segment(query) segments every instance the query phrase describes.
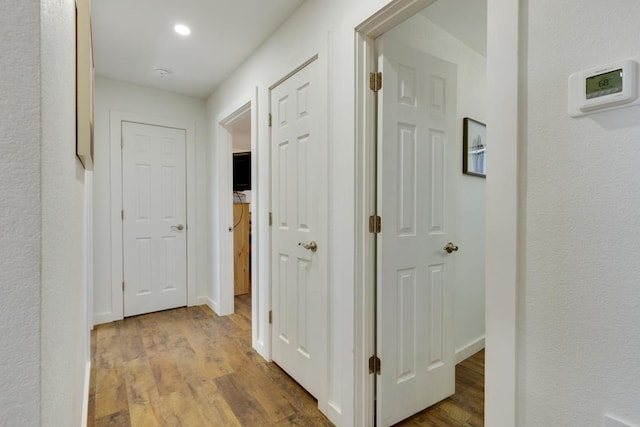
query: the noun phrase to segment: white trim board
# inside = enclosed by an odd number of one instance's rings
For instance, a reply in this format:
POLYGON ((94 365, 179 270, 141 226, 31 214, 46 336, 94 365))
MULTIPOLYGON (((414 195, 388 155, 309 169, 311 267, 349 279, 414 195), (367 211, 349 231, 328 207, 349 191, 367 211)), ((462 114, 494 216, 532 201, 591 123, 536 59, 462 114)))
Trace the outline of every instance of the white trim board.
POLYGON ((197 305, 204 305, 208 306, 211 310, 215 312, 216 311, 214 302, 210 297, 206 296, 200 296, 198 297, 197 298, 197 305))
POLYGON ((110 115, 111 213, 111 312, 94 313, 94 324, 104 323, 123 319, 123 301, 122 282, 123 278, 122 249, 122 223, 121 219, 122 203, 122 151, 121 146, 123 121, 182 129, 186 130, 186 187, 188 235, 187 240, 187 306, 197 305, 196 259, 196 246, 195 237, 198 233, 195 219, 196 215, 195 156, 195 124, 171 119, 115 110, 111 110, 110 115))
POLYGON ((91 363, 91 361, 87 361, 85 371, 84 377, 83 396, 82 410, 81 423, 81 427, 86 427, 88 423, 88 412, 90 389, 91 363))
POLYGON ((483 336, 478 338, 455 350, 455 363, 458 364, 485 348, 485 337, 483 336))

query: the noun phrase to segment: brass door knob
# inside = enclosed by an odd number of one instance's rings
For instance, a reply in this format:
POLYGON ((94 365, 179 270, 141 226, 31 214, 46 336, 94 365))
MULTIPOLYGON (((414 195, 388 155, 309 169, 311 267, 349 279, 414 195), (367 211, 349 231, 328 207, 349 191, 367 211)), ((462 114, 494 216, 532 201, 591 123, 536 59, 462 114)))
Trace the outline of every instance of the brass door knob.
POLYGON ((178 230, 178 231, 182 231, 184 229, 184 225, 180 224, 176 226, 172 226, 170 227, 178 230))
POLYGON ((315 252, 317 251, 317 244, 315 241, 311 241, 310 243, 299 242, 298 245, 299 246, 303 247, 305 249, 315 252))
POLYGON ((459 247, 455 245, 451 242, 448 242, 443 249, 448 253, 450 254, 458 251, 459 247))

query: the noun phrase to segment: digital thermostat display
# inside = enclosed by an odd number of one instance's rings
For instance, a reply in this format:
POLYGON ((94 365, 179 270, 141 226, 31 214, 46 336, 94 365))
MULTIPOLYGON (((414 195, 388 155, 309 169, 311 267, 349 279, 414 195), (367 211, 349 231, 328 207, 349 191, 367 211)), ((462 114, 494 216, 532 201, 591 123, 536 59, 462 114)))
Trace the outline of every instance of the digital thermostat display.
POLYGON ((568 99, 568 113, 573 117, 577 117, 598 112, 635 105, 640 105, 639 91, 640 87, 639 74, 639 69, 640 56, 607 64, 573 73, 569 76, 568 99))
POLYGON ((595 98, 612 94, 622 92, 623 88, 623 69, 619 69, 613 71, 587 78, 586 81, 586 98, 589 99, 595 98))

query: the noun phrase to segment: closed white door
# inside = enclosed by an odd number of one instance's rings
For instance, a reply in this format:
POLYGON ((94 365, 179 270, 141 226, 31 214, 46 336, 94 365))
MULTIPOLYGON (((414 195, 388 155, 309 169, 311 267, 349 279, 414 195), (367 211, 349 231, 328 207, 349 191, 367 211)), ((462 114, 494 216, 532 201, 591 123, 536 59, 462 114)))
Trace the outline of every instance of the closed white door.
POLYGON ((455 253, 450 254, 443 249, 454 237, 453 208, 450 203, 451 164, 455 144, 461 143, 455 139, 456 101, 456 66, 411 48, 385 34, 378 42, 379 70, 383 72, 382 85, 378 100, 378 208, 382 221, 381 232, 378 236, 377 311, 377 354, 381 361, 380 374, 377 378, 377 426, 389 426, 453 394, 455 390, 455 368, 453 340, 453 280, 455 253))
POLYGON ((186 244, 187 235, 186 222, 186 183, 185 166, 186 130, 122 121, 123 227, 124 307, 124 316, 130 316, 187 305, 186 244))
POLYGON ((272 359, 316 398, 324 394, 327 378, 327 143, 324 129, 325 121, 322 107, 324 102, 322 85, 318 76, 317 59, 271 90, 272 129, 272 210, 273 214, 272 241, 272 359))

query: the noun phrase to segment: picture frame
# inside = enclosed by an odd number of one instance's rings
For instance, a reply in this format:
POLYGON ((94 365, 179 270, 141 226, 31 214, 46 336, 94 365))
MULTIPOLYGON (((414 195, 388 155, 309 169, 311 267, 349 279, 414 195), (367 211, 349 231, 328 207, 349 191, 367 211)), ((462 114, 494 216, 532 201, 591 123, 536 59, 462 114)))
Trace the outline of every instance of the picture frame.
POLYGON ((94 162, 94 101, 95 87, 91 21, 90 0, 75 0, 76 16, 76 155, 86 170, 93 170, 94 162))
POLYGON ((486 178, 486 152, 487 148, 486 133, 486 124, 467 117, 463 119, 463 174, 486 178))

